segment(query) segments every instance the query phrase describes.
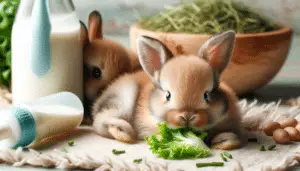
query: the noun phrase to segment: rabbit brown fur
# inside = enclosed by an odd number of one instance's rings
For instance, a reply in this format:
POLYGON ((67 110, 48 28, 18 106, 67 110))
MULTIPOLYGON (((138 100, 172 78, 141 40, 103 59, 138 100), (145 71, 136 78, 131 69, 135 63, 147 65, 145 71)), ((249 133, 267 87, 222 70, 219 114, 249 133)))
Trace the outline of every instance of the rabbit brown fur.
POLYGON ((94 118, 93 126, 95 130, 99 135, 116 139, 120 141, 131 143, 151 135, 158 131, 157 123, 167 120, 168 126, 175 127, 190 126, 200 128, 209 132, 209 144, 214 148, 230 150, 239 147, 246 142, 243 129, 240 122, 240 114, 237 105, 237 98, 232 90, 223 83, 219 83, 219 76, 227 65, 230 59, 234 45, 235 35, 234 31, 227 31, 214 36, 201 46, 198 55, 182 56, 178 56, 173 58, 169 50, 159 41, 145 36, 140 36, 137 40, 137 48, 139 60, 142 66, 144 71, 123 75, 113 82, 103 93, 96 102, 93 108, 92 114, 94 118))
POLYGON ((103 38, 102 25, 102 18, 100 13, 96 10, 90 13, 89 18, 88 28, 81 22, 83 44, 85 45, 84 54, 84 63, 86 71, 85 94, 89 100, 94 100, 98 97, 99 93, 105 89, 112 81, 120 75, 124 73, 131 72, 136 70, 141 69, 138 59, 137 55, 131 50, 126 48, 119 43, 112 40, 107 39, 103 38), (95 78, 92 73, 94 68, 100 69, 99 78, 95 78))
MULTIPOLYGON (((119 43, 112 40, 106 39, 103 38, 102 23, 102 19, 101 15, 98 11, 94 11, 89 14, 88 28, 81 22, 82 43, 84 44, 84 52, 83 59, 84 57, 85 77, 85 103, 86 109, 85 113, 89 113, 89 108, 94 101, 101 93, 111 82, 122 74, 132 72, 141 69, 136 53, 126 48, 119 43)), ((90 124, 92 122, 85 119, 84 123, 90 124)))

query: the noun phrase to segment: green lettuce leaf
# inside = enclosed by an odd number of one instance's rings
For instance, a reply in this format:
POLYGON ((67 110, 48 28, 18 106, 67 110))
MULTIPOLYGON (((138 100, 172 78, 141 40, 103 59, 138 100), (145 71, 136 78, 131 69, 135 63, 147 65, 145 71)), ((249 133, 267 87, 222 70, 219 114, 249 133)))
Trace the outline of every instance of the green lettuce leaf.
POLYGON ((173 129, 168 127, 164 121, 163 123, 158 124, 159 129, 158 133, 151 136, 145 138, 146 142, 149 146, 152 153, 156 155, 165 159, 175 160, 184 159, 191 159, 202 158, 207 157, 211 155, 211 151, 204 142, 204 141, 207 136, 207 132, 201 132, 199 135, 195 134, 193 128, 188 127, 173 129))

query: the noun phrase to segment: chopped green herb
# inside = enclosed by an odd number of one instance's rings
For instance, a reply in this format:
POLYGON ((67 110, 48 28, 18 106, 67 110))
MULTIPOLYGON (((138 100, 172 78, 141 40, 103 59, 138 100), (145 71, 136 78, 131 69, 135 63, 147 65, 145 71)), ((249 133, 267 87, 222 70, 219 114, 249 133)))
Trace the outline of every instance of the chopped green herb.
POLYGON ((202 167, 217 166, 224 166, 224 163, 222 162, 211 162, 209 163, 196 163, 196 167, 198 168, 202 167))
POLYGON ((22 147, 22 151, 25 152, 29 152, 29 148, 25 147, 22 147))
POLYGON ((275 144, 273 145, 268 146, 268 150, 270 151, 276 148, 276 145, 275 144))
POLYGON ((226 152, 223 152, 224 156, 226 156, 228 158, 232 159, 233 158, 232 155, 226 152))
POLYGON ((112 153, 116 155, 124 154, 125 152, 125 150, 118 150, 114 149, 113 148, 112 153))
POLYGON ((223 161, 227 162, 227 160, 222 152, 221 154, 220 152, 220 155, 223 161))
POLYGON ((63 147, 62 150, 62 152, 68 153, 67 149, 63 147))
POLYGON ((265 151, 265 146, 263 145, 260 146, 260 151, 265 151))
POLYGON ((74 141, 69 141, 68 144, 69 146, 73 146, 74 145, 74 141))
POLYGON ((142 162, 142 159, 137 159, 133 160, 134 163, 138 164, 142 162))

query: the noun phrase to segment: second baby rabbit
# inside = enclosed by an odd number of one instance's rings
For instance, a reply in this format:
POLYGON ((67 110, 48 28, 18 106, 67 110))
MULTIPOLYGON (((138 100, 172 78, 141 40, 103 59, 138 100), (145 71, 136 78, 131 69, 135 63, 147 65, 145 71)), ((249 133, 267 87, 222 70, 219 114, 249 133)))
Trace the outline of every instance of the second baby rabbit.
POLYGON ((204 129, 209 132, 209 143, 212 148, 228 150, 238 148, 246 142, 243 129, 240 122, 240 114, 237 105, 237 99, 233 91, 225 84, 219 81, 219 77, 229 62, 233 50, 235 39, 235 32, 231 31, 227 31, 213 36, 202 45, 197 55, 183 56, 172 57, 170 51, 159 41, 149 37, 141 36, 137 38, 137 48, 139 60, 142 66, 143 70, 138 72, 124 75, 115 80, 102 94, 97 100, 93 107, 92 114, 94 119, 93 126, 95 130, 99 135, 130 143, 151 135, 158 131, 157 123, 165 121, 172 127, 190 126, 204 129))
POLYGON ((85 118, 83 123, 88 124, 92 123, 89 117, 90 107, 94 101, 109 84, 115 79, 122 74, 130 72, 137 70, 141 68, 137 55, 131 50, 126 48, 120 44, 114 41, 107 39, 103 38, 102 23, 102 18, 100 13, 95 10, 90 13, 88 21, 88 29, 83 22, 79 22, 81 23, 82 42, 84 46, 84 56, 83 54, 85 73, 85 87, 84 85, 85 93, 85 118))
POLYGON ((88 28, 81 22, 83 44, 85 45, 84 54, 85 78, 85 94, 88 100, 93 101, 99 94, 109 84, 116 78, 121 74, 141 69, 138 59, 137 55, 131 50, 126 48, 119 43, 109 39, 105 39, 103 36, 102 25, 102 18, 100 13, 96 10, 90 13, 88 21, 88 28))

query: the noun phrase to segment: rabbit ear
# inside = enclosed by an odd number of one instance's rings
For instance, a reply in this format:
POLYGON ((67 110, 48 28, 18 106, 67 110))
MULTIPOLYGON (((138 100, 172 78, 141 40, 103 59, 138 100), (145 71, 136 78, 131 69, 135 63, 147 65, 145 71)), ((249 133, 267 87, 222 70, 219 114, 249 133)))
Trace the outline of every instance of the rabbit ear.
POLYGON ((80 21, 81 29, 81 36, 82 44, 84 48, 88 45, 89 42, 88 33, 87 27, 85 25, 82 21, 80 21))
POLYGON ((88 21, 89 22, 88 26, 89 38, 90 41, 97 39, 103 39, 102 24, 102 17, 100 13, 98 11, 94 10, 94 11, 90 13, 88 21))
POLYGON ((172 55, 168 49, 159 41, 155 39, 145 36, 141 36, 136 39, 137 46, 137 54, 142 67, 145 72, 153 78, 156 79, 158 78, 154 78, 156 73, 160 71, 162 67, 171 56, 172 55))
POLYGON ((203 58, 206 59, 213 69, 219 74, 225 69, 229 62, 233 51, 235 39, 235 32, 231 30, 230 31, 226 31, 219 34, 217 34, 213 36, 202 45, 198 53, 198 56, 203 58))

